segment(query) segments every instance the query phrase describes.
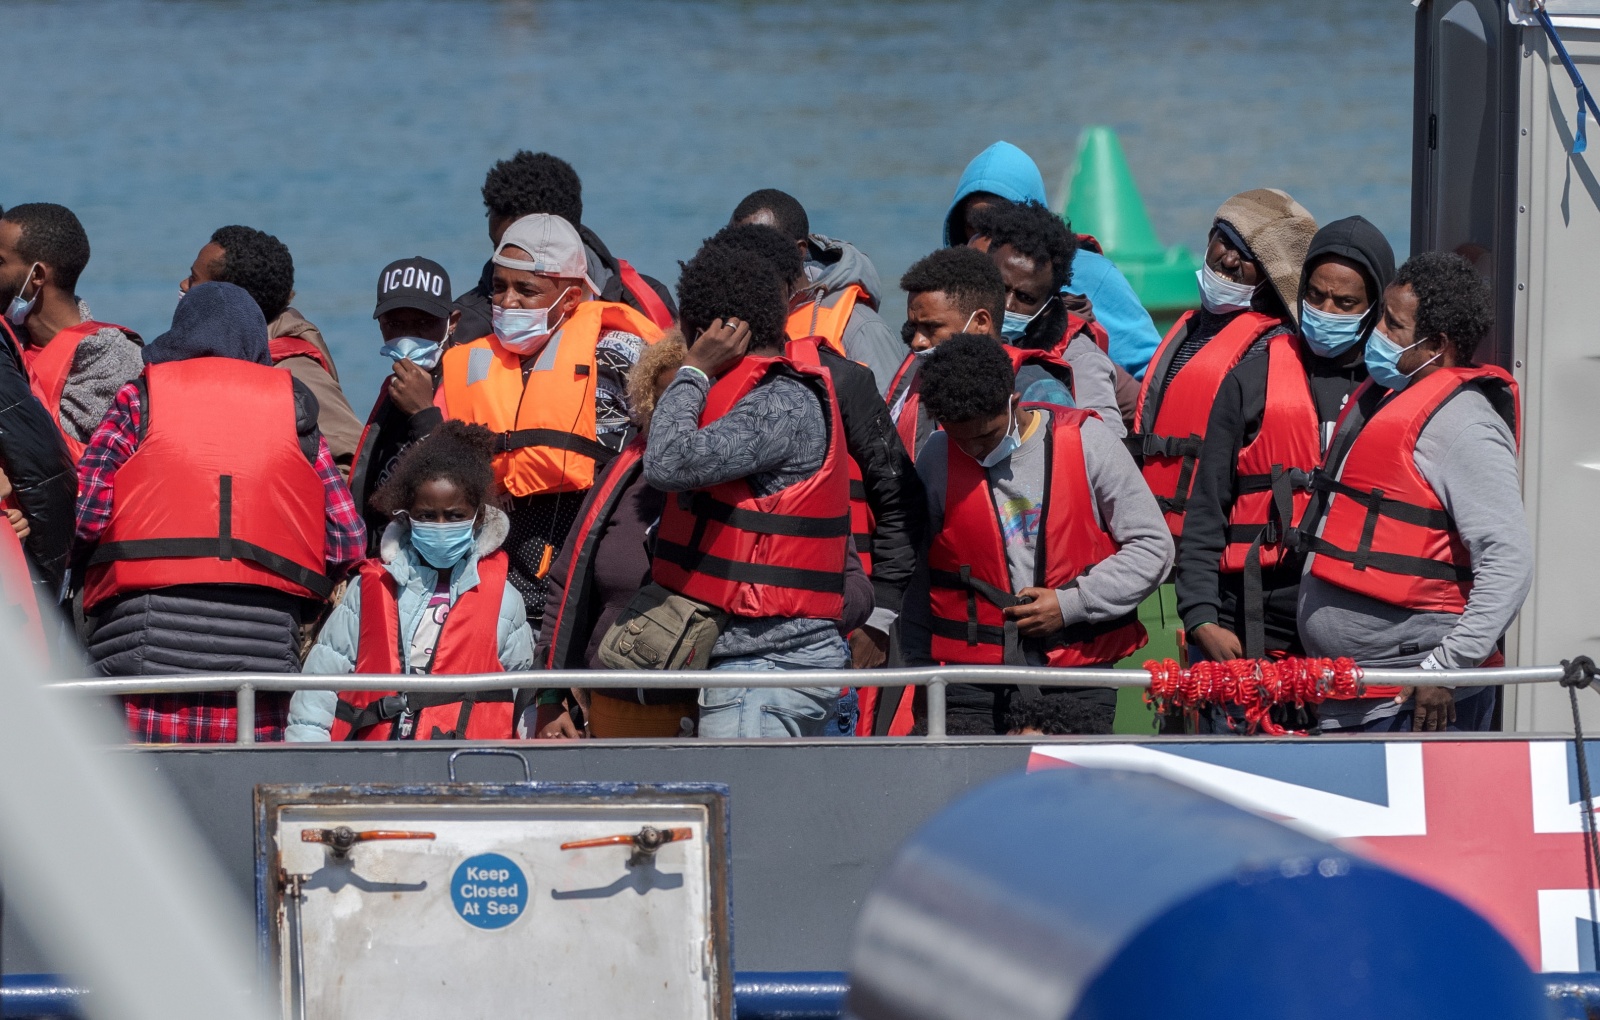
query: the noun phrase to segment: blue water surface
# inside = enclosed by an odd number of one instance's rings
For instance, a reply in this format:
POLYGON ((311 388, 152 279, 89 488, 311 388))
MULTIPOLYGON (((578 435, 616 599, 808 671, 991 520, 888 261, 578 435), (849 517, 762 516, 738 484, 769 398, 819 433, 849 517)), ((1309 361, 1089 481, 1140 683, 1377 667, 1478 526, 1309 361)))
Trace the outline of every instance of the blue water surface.
POLYGON ((214 228, 237 221, 275 233, 292 248, 297 270, 295 305, 329 336, 353 404, 364 413, 387 369, 371 317, 378 270, 396 257, 424 254, 447 266, 459 291, 473 284, 488 248, 479 190, 487 167, 521 147, 550 150, 573 162, 585 181, 585 220, 621 256, 671 283, 678 266, 750 190, 768 185, 790 190, 807 205, 815 229, 853 241, 874 258, 890 292, 884 312, 897 325, 904 305, 892 284, 910 263, 936 246, 948 197, 966 160, 998 137, 1020 144, 1040 162, 1054 202, 1082 126, 1111 123, 1121 136, 1163 242, 1198 245, 1219 201, 1245 187, 1283 186, 1323 220, 1361 212, 1386 231, 1402 255, 1408 244, 1413 8, 1395 0, 1287 3, 1276 0, 1060 0, 1056 2, 756 2, 404 0, 5 2, 0 71, 0 206, 45 199, 70 205, 86 223, 95 254, 79 288, 96 313, 152 336, 165 329, 189 263, 214 228))

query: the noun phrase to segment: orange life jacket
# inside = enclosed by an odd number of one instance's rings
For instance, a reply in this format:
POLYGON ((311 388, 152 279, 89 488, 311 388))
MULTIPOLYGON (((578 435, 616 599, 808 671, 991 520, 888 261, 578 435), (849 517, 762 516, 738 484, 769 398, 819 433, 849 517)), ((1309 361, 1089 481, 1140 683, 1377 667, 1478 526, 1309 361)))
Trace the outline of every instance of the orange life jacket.
POLYGON ((574 642, 576 637, 586 642, 588 634, 577 635, 578 622, 588 601, 593 557, 620 498, 641 470, 646 438, 641 435, 625 447, 607 466, 590 492, 585 506, 567 537, 571 552, 553 630, 548 641, 549 650, 543 665, 546 669, 571 669, 588 668, 584 659, 586 645, 574 642))
POLYGON ((521 357, 501 346, 492 334, 445 350, 442 360, 442 386, 449 417, 483 425, 498 435, 493 467, 498 485, 515 497, 590 489, 598 469, 615 453, 598 442, 594 404, 597 379, 596 348, 603 333, 614 330, 635 334, 652 344, 662 336, 661 330, 644 315, 623 304, 588 300, 549 338, 524 380, 521 357))
POLYGON ((1237 315, 1202 347, 1167 383, 1164 378, 1187 333, 1194 313, 1189 311, 1179 318, 1158 348, 1144 377, 1135 410, 1135 429, 1131 444, 1143 457, 1143 474, 1164 513, 1173 536, 1182 535, 1183 517, 1194 480, 1194 473, 1214 398, 1225 376, 1238 363, 1256 340, 1282 323, 1280 319, 1248 310, 1237 315))
MULTIPOLYGON (((951 444, 947 456, 947 487, 943 528, 934 538, 928 554, 932 622, 931 655, 937 662, 962 664, 1026 664, 1016 625, 1004 618, 1002 610, 1020 603, 1012 589, 1004 541, 986 468, 951 444)), ((1069 587, 1076 578, 1117 551, 1120 546, 1095 519, 1095 505, 1084 458, 1080 429, 1092 412, 1045 405, 1050 418, 1045 436, 1048 474, 1039 527, 1040 548, 1034 585, 1054 590, 1069 587)), ((1116 620, 1072 625, 1045 645, 1047 664, 1056 667, 1098 665, 1123 659, 1145 645, 1148 635, 1134 612, 1116 620)))
MULTIPOLYGON (((341 691, 330 736, 332 740, 453 739, 472 740, 511 740, 515 735, 514 706, 510 689, 464 694, 341 691), (399 736, 401 721, 408 711, 413 716, 408 737, 399 736)), ((507 581, 508 558, 502 550, 478 560, 478 584, 461 594, 444 619, 428 675, 459 675, 503 672, 504 668, 498 656, 498 620, 507 581)), ((406 651, 400 645, 397 582, 380 560, 367 560, 357 569, 361 600, 356 673, 363 675, 406 674, 406 651)))
POLYGON ((747 479, 737 479, 691 493, 669 495, 658 531, 653 569, 654 580, 668 589, 739 616, 756 618, 779 616, 838 620, 842 617, 846 540, 851 532, 848 471, 841 422, 830 374, 821 365, 814 346, 795 343, 780 357, 747 356, 712 386, 699 422, 702 428, 717 420, 768 375, 782 373, 806 383, 823 401, 829 442, 822 466, 813 475, 768 496, 755 496, 747 479))
POLYGON ((114 476, 112 514, 88 567, 84 599, 86 609, 119 594, 183 584, 232 584, 261 586, 313 598, 327 598, 333 585, 325 573, 325 497, 322 482, 298 443, 292 376, 278 370, 230 358, 210 357, 146 366, 144 377, 148 398, 143 437, 137 449, 114 476))
POLYGON ((20 631, 39 653, 48 651, 39 606, 32 581, 32 576, 21 541, 7 522, 0 517, 0 614, 20 623, 20 631))
POLYGON ((870 300, 865 289, 855 283, 800 306, 790 313, 786 328, 787 334, 791 339, 820 338, 841 356, 847 356, 844 346, 843 337, 857 302, 864 299, 870 300))
POLYGON ((84 339, 104 328, 116 329, 131 334, 129 330, 114 324, 90 320, 62 330, 43 348, 21 347, 33 392, 50 414, 64 438, 72 462, 76 467, 87 445, 66 433, 61 423, 61 401, 79 346, 84 339))
POLYGON ((1479 384, 1520 441, 1518 390, 1512 377, 1497 366, 1443 368, 1411 383, 1402 391, 1386 395, 1369 380, 1353 396, 1336 428, 1334 444, 1315 478, 1321 513, 1308 514, 1299 542, 1314 555, 1310 572, 1322 580, 1392 606, 1419 611, 1462 613, 1474 582, 1470 558, 1438 496, 1415 465, 1414 452, 1419 434, 1439 408, 1466 385, 1479 384))
POLYGON ((286 335, 269 339, 269 355, 274 366, 290 357, 306 357, 312 359, 332 376, 333 370, 325 354, 316 344, 297 336, 286 335))

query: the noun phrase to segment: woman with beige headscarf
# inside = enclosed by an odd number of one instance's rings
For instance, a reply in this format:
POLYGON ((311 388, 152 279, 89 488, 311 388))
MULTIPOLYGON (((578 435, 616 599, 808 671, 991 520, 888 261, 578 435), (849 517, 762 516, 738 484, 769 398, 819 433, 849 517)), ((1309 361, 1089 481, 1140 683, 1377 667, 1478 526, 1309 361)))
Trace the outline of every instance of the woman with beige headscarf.
POLYGON ((1145 375, 1135 412, 1135 429, 1129 444, 1142 459, 1145 478, 1155 494, 1175 538, 1181 538, 1184 515, 1212 402, 1225 375, 1250 351, 1275 334, 1297 331, 1301 270, 1317 225, 1311 214, 1283 190, 1257 188, 1229 198, 1216 213, 1199 279, 1201 309, 1183 315, 1164 338, 1145 375))

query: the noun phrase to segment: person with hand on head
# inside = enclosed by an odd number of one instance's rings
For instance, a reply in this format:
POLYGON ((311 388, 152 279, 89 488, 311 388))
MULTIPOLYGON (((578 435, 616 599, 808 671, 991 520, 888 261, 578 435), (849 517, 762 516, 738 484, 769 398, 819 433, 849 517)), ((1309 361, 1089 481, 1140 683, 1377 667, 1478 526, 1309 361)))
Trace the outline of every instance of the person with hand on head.
MULTIPOLYGON (((669 494, 657 534, 652 571, 655 584, 729 614, 711 653, 711 669, 838 669, 851 661, 842 634, 846 562, 851 553, 847 460, 835 390, 812 345, 786 345, 784 283, 766 263, 725 247, 706 246, 684 265, 677 288, 684 337, 692 337, 686 362, 656 405, 644 458, 644 475, 649 484, 669 494)), ((742 688, 701 690, 700 735, 709 737, 818 736, 836 709, 840 689, 836 686, 787 689, 742 688)))
MULTIPOLYGON (((850 631, 853 667, 862 669, 883 667, 890 659, 894 625, 913 571, 924 525, 925 502, 910 454, 896 436, 893 423, 871 370, 823 344, 813 344, 834 388, 843 427, 851 481, 851 514, 855 548, 871 577, 877 606, 866 626, 850 631)), ((803 292, 807 284, 803 258, 790 238, 775 228, 753 223, 727 226, 705 242, 707 246, 724 247, 764 261, 783 280, 788 298, 803 292)), ((808 339, 794 334, 795 319, 791 314, 786 332, 790 344, 808 339)))
MULTIPOLYGON (((520 595, 508 582, 507 556, 500 548, 509 531, 507 517, 493 505, 492 435, 483 427, 450 421, 409 447, 373 500, 392 518, 384 530, 379 556, 364 561, 306 657, 304 673, 321 675, 356 674, 453 675, 525 671, 533 667, 533 636, 520 595)), ((286 739, 290 741, 365 740, 507 740, 516 736, 513 689, 462 694, 457 693, 300 691, 291 698, 286 739)))
MULTIPOLYGON (((317 427, 317 400, 301 382, 271 367, 264 317, 249 293, 230 283, 205 283, 191 287, 175 309, 172 328, 144 348, 145 373, 121 389, 80 460, 72 577, 82 578, 89 661, 98 675, 127 676, 236 671, 290 673, 300 669, 301 627, 365 551, 365 525, 317 427)), ((136 740, 147 742, 233 742, 237 720, 233 693, 127 696, 126 721, 136 740)), ((289 698, 263 691, 257 698, 256 734, 261 741, 281 738, 289 698)))
POLYGON ((533 214, 504 227, 493 257, 493 334, 445 350, 435 403, 444 416, 483 425, 496 434, 494 472, 511 524, 506 544, 512 582, 523 596, 531 623, 543 618, 548 570, 600 469, 625 445, 634 432, 626 397, 626 375, 645 345, 659 340, 662 330, 630 306, 597 299, 582 236, 567 220, 557 215, 533 214))
POLYGON ((1231 197, 1219 208, 1213 223, 1199 279, 1202 308, 1179 318, 1162 342, 1145 374, 1137 402, 1130 448, 1142 458, 1144 476, 1161 506, 1174 537, 1179 538, 1212 405, 1224 377, 1252 350, 1263 350, 1274 335, 1297 330, 1301 271, 1317 224, 1309 212, 1284 191, 1258 188, 1231 197))
POLYGON ((294 296, 294 266, 290 251, 277 237, 243 225, 229 225, 216 230, 194 259, 189 275, 180 282, 180 293, 204 282, 228 282, 245 289, 258 304, 268 324, 269 351, 273 365, 287 371, 308 388, 317 399, 319 410, 319 430, 328 444, 341 475, 349 479, 362 427, 340 385, 337 369, 329 349, 319 330, 289 304, 294 296))
MULTIPOLYGON (((617 258, 583 221, 582 183, 572 165, 549 153, 520 150, 509 159, 499 161, 488 171, 482 190, 491 247, 499 248, 507 227, 526 216, 545 213, 565 219, 579 234, 586 257, 588 279, 595 285, 594 296, 601 301, 624 304, 648 318, 659 330, 670 328, 677 316, 669 290, 659 281, 636 271, 626 260, 617 258)), ((461 313, 458 335, 463 341, 491 334, 494 287, 494 262, 485 262, 477 285, 459 296, 454 304, 461 313)))
MULTIPOLYGON (((1104 667, 1132 654, 1147 642, 1137 607, 1161 582, 1172 564, 1173 544, 1152 497, 1126 449, 1097 416, 1084 410, 1019 402, 1010 358, 992 338, 960 333, 933 350, 921 371, 923 400, 940 426, 917 457, 929 500, 931 543, 909 596, 903 634, 908 663, 1104 667)), ((1011 702, 1043 697, 1081 700, 1094 708, 1089 732, 1110 733, 1116 706, 1115 688, 1035 689, 999 685, 951 684, 947 693, 947 725, 951 734, 1006 733, 1011 702)))
MULTIPOLYGON (((1519 412, 1517 386, 1504 369, 1473 363, 1474 352, 1491 330, 1493 306, 1488 285, 1464 258, 1452 253, 1430 252, 1414 256, 1400 267, 1381 298, 1381 314, 1367 341, 1364 358, 1370 379, 1351 397, 1315 479, 1315 494, 1298 539, 1307 556, 1299 600, 1299 631, 1308 655, 1352 657, 1360 666, 1379 668, 1463 669, 1503 664, 1498 645, 1531 589, 1533 554, 1518 477, 1519 412)), ((1497 688, 1427 685, 1422 672, 1415 687, 1377 689, 1368 685, 1364 698, 1326 701, 1318 707, 1322 730, 1487 730, 1492 724, 1497 688)))
POLYGON ((90 259, 89 240, 78 218, 65 207, 50 203, 30 203, 14 206, 0 215, 0 299, 7 299, 6 320, 14 334, 34 392, 58 426, 74 465, 120 389, 141 372, 140 335, 125 327, 94 319, 88 305, 76 293, 76 286, 90 259))
POLYGON ((1298 293, 1300 336, 1276 332, 1263 351, 1250 353, 1223 379, 1211 409, 1186 515, 1176 571, 1178 605, 1193 657, 1224 661, 1241 657, 1262 659, 1268 652, 1304 655, 1296 623, 1302 558, 1290 545, 1311 497, 1311 475, 1320 464, 1335 423, 1354 390, 1366 379, 1365 347, 1381 313, 1381 296, 1395 274, 1392 250, 1380 230, 1355 215, 1323 226, 1310 242, 1298 293))
POLYGON ((439 385, 441 354, 455 333, 461 313, 452 306, 449 276, 439 264, 419 256, 390 262, 379 276, 375 315, 383 341, 378 353, 393 363, 361 433, 350 475, 350 489, 366 516, 370 555, 377 555, 388 516, 370 504, 373 495, 385 485, 405 450, 437 428, 444 418, 434 402, 439 385))
POLYGON ((879 276, 871 260, 852 244, 812 232, 807 212, 795 197, 776 189, 760 189, 743 198, 730 216, 729 226, 756 224, 774 228, 798 248, 803 260, 804 281, 790 296, 786 334, 792 339, 818 337, 837 354, 867 367, 873 374, 880 396, 887 391, 902 354, 892 332, 879 314, 882 292, 879 276))
MULTIPOLYGON (((1110 359, 1134 381, 1140 380, 1160 340, 1160 333, 1125 277, 1100 250, 1098 242, 1088 235, 1077 235, 1068 288, 1061 293, 1070 310, 1084 320, 1098 323, 1108 334, 1110 359)), ((1045 183, 1036 164, 1024 151, 1009 142, 998 141, 973 158, 963 172, 944 221, 943 245, 966 245, 975 234, 971 218, 984 208, 1004 201, 1046 203, 1045 183)))
MULTIPOLYGON (((1105 425, 1120 438, 1126 434, 1118 401, 1118 370, 1108 356, 1109 341, 1103 328, 1070 312, 1061 296, 1070 285, 1078 240, 1066 223, 1040 203, 997 202, 974 212, 970 219, 974 235, 970 245, 987 252, 1000 272, 1005 286, 1006 307, 1000 329, 1005 342, 1021 349, 1044 350, 1066 362, 1072 369, 1071 404, 1097 412, 1105 425)), ((1048 395, 1057 384, 1050 380, 1021 386, 1023 401, 1063 402, 1048 395)))

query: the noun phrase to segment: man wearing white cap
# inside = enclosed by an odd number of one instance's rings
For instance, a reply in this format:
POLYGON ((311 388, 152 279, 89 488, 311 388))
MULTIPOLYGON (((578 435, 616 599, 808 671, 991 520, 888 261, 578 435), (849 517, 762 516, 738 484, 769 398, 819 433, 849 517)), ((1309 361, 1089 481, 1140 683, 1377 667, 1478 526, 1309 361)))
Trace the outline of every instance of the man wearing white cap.
POLYGON ((442 382, 435 402, 445 416, 484 425, 497 435, 494 469, 512 525, 506 548, 511 560, 510 574, 536 627, 543 616, 546 573, 600 468, 629 439, 632 428, 625 396, 625 376, 644 344, 657 341, 662 333, 648 318, 626 305, 596 300, 580 235, 559 216, 536 214, 520 218, 506 230, 493 255, 492 334, 447 350, 442 361, 442 382))

